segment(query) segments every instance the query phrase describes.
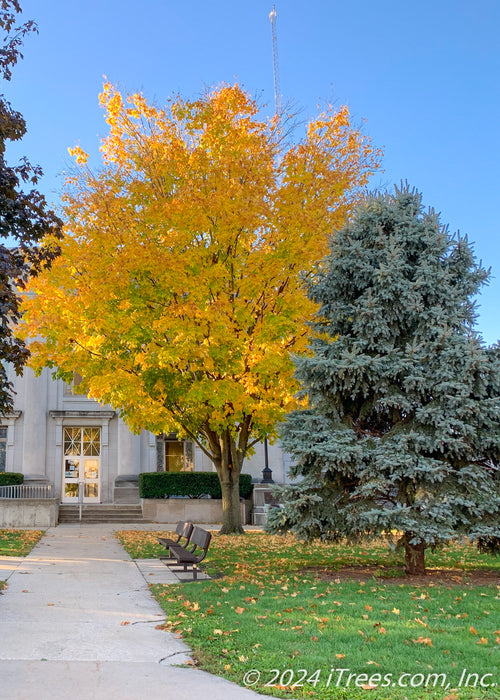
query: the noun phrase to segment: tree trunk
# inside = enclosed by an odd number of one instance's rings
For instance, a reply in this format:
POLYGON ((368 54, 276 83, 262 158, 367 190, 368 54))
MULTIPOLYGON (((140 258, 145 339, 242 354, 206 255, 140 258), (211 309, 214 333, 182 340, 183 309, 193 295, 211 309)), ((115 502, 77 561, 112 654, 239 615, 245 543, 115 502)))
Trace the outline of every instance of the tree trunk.
POLYGON ((221 530, 221 534, 243 534, 244 531, 242 525, 239 492, 239 470, 237 474, 235 469, 227 467, 221 467, 219 474, 221 484, 222 496, 223 522, 221 530))
POLYGON ((404 533, 405 559, 405 571, 407 575, 426 575, 425 564, 425 543, 421 542, 417 544, 411 544, 410 542, 414 537, 414 533, 404 533))
POLYGON ((251 416, 246 416, 240 426, 237 441, 229 429, 220 432, 215 432, 206 425, 202 428, 210 450, 205 452, 212 460, 216 468, 221 486, 222 496, 223 522, 221 530, 222 534, 244 534, 241 516, 239 488, 239 478, 247 449, 247 445, 251 427, 251 416))

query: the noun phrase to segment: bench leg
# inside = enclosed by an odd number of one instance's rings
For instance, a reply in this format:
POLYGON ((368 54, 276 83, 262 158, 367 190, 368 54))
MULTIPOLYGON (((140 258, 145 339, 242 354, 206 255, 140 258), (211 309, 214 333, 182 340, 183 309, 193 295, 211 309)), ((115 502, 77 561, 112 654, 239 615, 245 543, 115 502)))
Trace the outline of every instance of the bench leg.
POLYGON ((178 566, 180 568, 176 570, 180 570, 187 573, 190 570, 191 570, 193 574, 193 580, 198 580, 197 577, 198 569, 196 564, 184 563, 172 560, 169 560, 173 562, 170 564, 165 564, 174 572, 178 566), (190 569, 188 567, 193 567, 190 569))
POLYGON ((175 567, 179 570, 185 572, 189 571, 187 567, 191 567, 192 565, 191 563, 187 563, 181 562, 175 559, 171 559, 172 563, 170 566, 171 568, 175 567))

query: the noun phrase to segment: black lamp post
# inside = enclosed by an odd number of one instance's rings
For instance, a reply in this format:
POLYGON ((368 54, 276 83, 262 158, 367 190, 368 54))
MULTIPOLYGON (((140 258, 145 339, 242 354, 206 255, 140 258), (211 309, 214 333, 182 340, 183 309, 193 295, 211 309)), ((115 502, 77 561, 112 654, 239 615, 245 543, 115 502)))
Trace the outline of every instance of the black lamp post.
POLYGON ((264 440, 264 452, 265 466, 262 472, 263 477, 260 483, 267 484, 273 484, 275 483, 272 477, 272 471, 269 467, 268 456, 268 447, 267 436, 264 440))

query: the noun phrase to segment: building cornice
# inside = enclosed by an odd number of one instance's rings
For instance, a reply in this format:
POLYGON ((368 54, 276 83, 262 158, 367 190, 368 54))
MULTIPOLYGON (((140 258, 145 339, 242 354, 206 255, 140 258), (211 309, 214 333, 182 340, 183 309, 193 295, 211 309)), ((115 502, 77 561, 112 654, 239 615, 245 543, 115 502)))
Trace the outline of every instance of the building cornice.
POLYGON ((116 412, 112 410, 53 410, 48 413, 53 419, 70 418, 93 418, 103 420, 110 420, 116 417, 116 412))
POLYGON ((3 420, 16 420, 22 415, 22 411, 20 410, 16 410, 5 414, 0 417, 0 422, 3 420))

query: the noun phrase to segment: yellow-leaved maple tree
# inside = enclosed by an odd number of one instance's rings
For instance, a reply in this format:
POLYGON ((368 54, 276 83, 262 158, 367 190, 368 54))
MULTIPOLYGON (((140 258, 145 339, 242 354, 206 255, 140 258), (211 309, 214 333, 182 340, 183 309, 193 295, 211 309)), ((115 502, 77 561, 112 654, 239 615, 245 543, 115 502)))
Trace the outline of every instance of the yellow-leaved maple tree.
POLYGON ((150 105, 140 93, 124 97, 111 84, 105 84, 100 97, 110 132, 102 143, 103 168, 95 174, 87 167, 87 154, 79 147, 69 150, 76 158, 76 172, 68 181, 64 195, 66 226, 59 259, 32 282, 25 304, 24 335, 31 338, 32 367, 52 366, 59 377, 69 378, 76 369, 89 396, 119 410, 132 429, 147 429, 157 434, 174 432, 194 440, 214 463, 221 482, 224 514, 223 532, 240 532, 239 476, 246 454, 257 441, 274 436, 277 422, 298 405, 291 353, 304 352, 307 342, 307 321, 315 309, 303 287, 328 249, 328 240, 362 196, 362 188, 379 164, 380 154, 350 122, 348 110, 327 111, 310 122, 301 141, 287 145, 282 120, 261 118, 257 104, 237 85, 224 85, 196 100, 172 99, 165 109, 150 105))

